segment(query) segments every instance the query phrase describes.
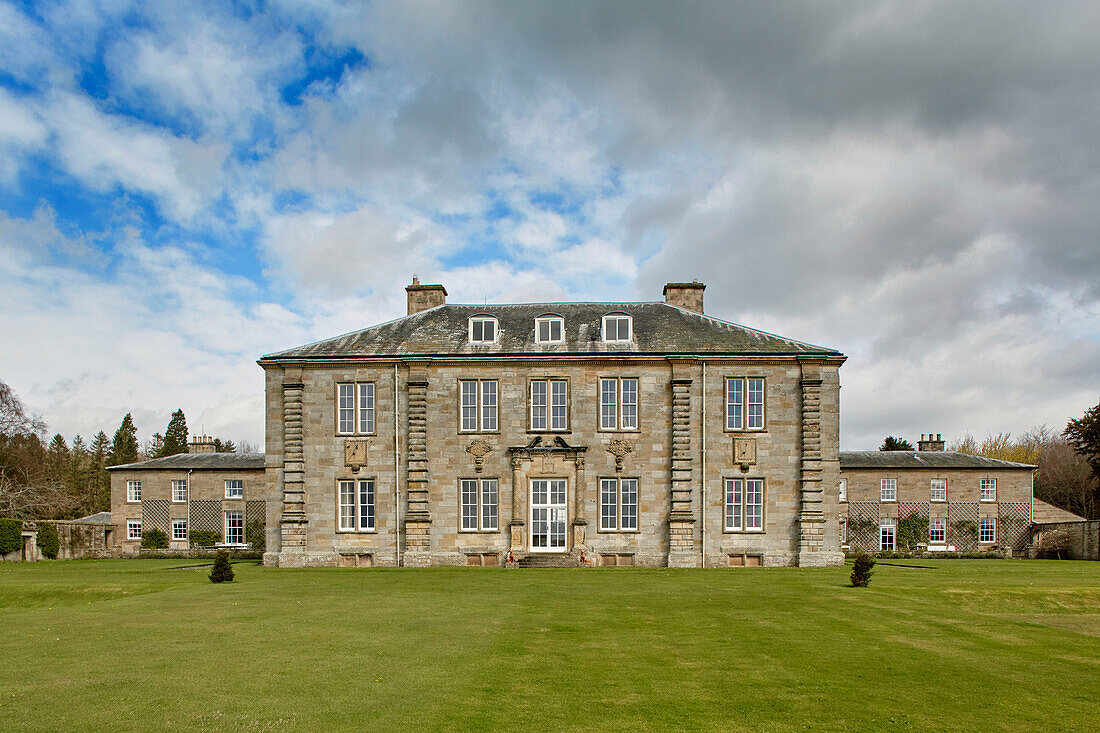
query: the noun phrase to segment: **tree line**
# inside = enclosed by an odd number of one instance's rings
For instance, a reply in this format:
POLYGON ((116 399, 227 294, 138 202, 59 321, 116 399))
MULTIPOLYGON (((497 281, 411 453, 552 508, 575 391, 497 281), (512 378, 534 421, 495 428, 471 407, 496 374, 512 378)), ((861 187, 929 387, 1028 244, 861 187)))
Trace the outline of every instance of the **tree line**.
MULTIPOLYGON (((143 446, 138 439, 136 426, 130 413, 126 414, 110 439, 102 429, 89 440, 78 434, 69 442, 59 433, 46 442, 47 426, 42 419, 28 413, 20 398, 0 379, 0 516, 24 519, 59 519, 72 518, 110 510, 110 484, 108 467, 188 452, 188 430, 183 409, 174 412, 163 433, 155 433, 143 446)), ((214 438, 216 452, 236 452, 239 446, 232 441, 214 438)), ((255 446, 241 440, 240 452, 255 452, 255 446)))

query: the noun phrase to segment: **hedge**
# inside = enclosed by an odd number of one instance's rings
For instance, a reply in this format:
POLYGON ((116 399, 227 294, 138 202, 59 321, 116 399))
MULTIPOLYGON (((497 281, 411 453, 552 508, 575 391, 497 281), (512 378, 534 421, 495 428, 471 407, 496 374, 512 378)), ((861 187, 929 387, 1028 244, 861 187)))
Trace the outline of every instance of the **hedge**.
POLYGON ((0 555, 22 550, 24 542, 21 534, 22 530, 22 521, 17 519, 4 518, 0 518, 0 555))

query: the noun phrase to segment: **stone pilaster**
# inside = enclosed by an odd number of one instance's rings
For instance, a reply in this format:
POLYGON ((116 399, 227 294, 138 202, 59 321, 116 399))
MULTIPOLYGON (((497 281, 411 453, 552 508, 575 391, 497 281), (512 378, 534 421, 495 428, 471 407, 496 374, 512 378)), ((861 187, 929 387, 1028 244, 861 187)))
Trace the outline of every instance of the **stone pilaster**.
POLYGON ((282 498, 283 505, 280 520, 280 535, 279 564, 293 564, 292 555, 306 553, 308 520, 305 510, 305 489, 304 478, 305 472, 303 448, 304 429, 303 422, 303 383, 296 381, 289 381, 282 384, 283 398, 282 423, 283 437, 282 498))
POLYGON ((693 567, 698 565, 694 542, 694 524, 696 520, 692 510, 691 397, 692 379, 675 378, 670 381, 672 392, 672 443, 671 466, 671 500, 669 520, 669 547, 668 566, 673 567, 693 567))
POLYGON ((802 371, 801 390, 801 482, 799 523, 800 534, 798 566, 819 566, 828 564, 829 559, 824 552, 824 532, 825 518, 822 506, 823 500, 821 428, 821 392, 822 380, 817 370, 810 370, 804 365, 802 371))
POLYGON ((421 567, 431 565, 431 517, 429 507, 429 481, 427 439, 427 400, 428 382, 426 373, 411 372, 407 384, 408 395, 407 508, 405 519, 405 548, 403 564, 408 567, 421 567))

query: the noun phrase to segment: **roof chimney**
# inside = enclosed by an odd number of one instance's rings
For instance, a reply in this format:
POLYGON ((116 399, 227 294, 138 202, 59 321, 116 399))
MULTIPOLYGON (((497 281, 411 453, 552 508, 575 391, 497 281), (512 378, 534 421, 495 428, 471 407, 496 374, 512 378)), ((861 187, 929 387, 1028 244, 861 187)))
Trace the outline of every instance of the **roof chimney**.
POLYGON ((421 285, 418 278, 414 276, 411 285, 406 286, 407 296, 407 316, 444 304, 447 293, 446 289, 440 284, 421 285))
POLYGON ((201 453, 217 453, 213 437, 202 435, 204 436, 194 436, 188 446, 188 453, 194 454, 201 453))
POLYGON ((703 314, 703 295, 706 285, 694 279, 691 283, 667 283, 664 287, 663 292, 666 304, 677 306, 703 314))
POLYGON ((941 434, 935 434, 935 437, 931 434, 925 435, 921 433, 921 438, 918 444, 918 451, 922 452, 929 451, 944 451, 945 445, 941 434))

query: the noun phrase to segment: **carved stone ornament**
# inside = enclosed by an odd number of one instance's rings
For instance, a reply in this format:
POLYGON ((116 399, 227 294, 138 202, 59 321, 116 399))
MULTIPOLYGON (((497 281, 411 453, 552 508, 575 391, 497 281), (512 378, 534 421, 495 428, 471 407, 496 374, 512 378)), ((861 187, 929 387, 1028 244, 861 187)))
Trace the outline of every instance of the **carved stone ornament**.
POLYGON ((363 439, 345 439, 344 446, 344 457, 345 465, 351 468, 352 472, 357 472, 367 462, 366 458, 367 452, 367 441, 363 439))
POLYGON ((617 471, 623 469, 623 461, 626 455, 632 452, 632 446, 624 440, 616 438, 610 441, 607 450, 615 459, 615 467, 617 471))
POLYGON ((740 464, 741 470, 744 472, 748 471, 749 466, 755 464, 757 460, 756 439, 752 438, 733 438, 733 458, 734 462, 740 464))
POLYGON ((493 450, 492 446, 485 440, 480 438, 472 441, 465 451, 474 458, 475 468, 477 472, 481 472, 483 464, 484 457, 493 450))

